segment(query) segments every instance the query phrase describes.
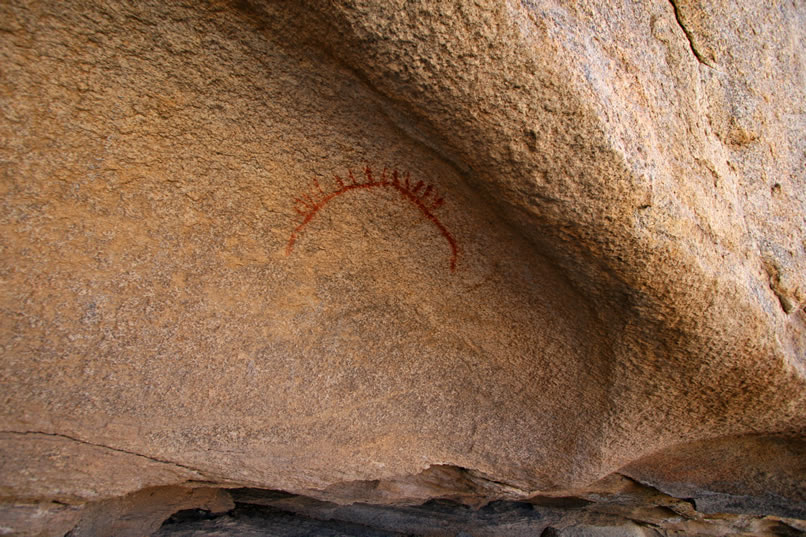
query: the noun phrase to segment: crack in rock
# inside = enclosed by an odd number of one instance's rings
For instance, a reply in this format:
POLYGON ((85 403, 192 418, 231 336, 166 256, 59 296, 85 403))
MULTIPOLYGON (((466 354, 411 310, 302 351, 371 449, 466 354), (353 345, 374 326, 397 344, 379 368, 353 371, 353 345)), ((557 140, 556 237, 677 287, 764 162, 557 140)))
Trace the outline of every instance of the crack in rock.
POLYGON ((673 8, 674 15, 677 23, 684 33, 688 41, 691 50, 698 62, 710 68, 714 68, 714 66, 699 52, 695 46, 693 38, 693 33, 688 29, 687 29, 682 20, 679 9, 675 0, 669 0, 673 8))
POLYGON ((92 442, 87 441, 67 435, 59 433, 49 433, 41 431, 13 431, 1 430, 0 434, 27 435, 37 435, 60 438, 83 444, 101 448, 138 457, 143 458, 156 463, 164 464, 182 468, 188 470, 201 477, 206 477, 204 473, 195 468, 172 461, 152 457, 131 451, 126 450, 92 442))

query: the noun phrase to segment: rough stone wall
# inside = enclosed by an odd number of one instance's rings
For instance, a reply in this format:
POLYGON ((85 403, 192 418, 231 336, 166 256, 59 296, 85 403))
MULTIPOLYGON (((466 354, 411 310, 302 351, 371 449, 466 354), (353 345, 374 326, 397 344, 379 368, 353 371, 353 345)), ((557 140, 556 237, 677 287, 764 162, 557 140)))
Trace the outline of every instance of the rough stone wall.
POLYGON ((806 144, 806 8, 801 1, 747 2, 386 1, 32 2, 14 0, 0 4, 0 290, 0 500, 0 527, 30 535, 62 535, 77 524, 95 528, 100 504, 181 486, 175 506, 230 505, 209 487, 277 489, 329 501, 398 504, 441 498, 479 507, 492 500, 521 500, 542 495, 589 494, 599 479, 622 474, 677 498, 699 498, 698 511, 803 519, 806 499, 806 144))

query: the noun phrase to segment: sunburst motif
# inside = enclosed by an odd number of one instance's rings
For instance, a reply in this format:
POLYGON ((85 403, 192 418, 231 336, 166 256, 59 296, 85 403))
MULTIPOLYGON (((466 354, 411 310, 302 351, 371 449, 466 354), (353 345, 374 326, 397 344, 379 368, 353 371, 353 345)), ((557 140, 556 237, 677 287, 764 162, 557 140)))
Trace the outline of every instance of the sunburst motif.
POLYGON ((286 249, 286 255, 290 254, 298 237, 304 228, 325 205, 338 196, 360 189, 389 188, 396 190, 403 198, 419 209, 422 215, 432 222, 449 244, 451 249, 450 270, 455 271, 458 254, 458 245, 453 236, 433 213, 444 204, 444 199, 431 184, 427 184, 422 180, 412 183, 409 172, 402 175, 396 170, 392 170, 390 174, 385 167, 382 171, 380 177, 375 177, 371 169, 368 165, 364 170, 362 179, 356 178, 351 169, 346 177, 334 176, 335 190, 325 190, 316 178, 313 182, 312 189, 294 200, 295 211, 302 217, 302 221, 291 233, 286 249))

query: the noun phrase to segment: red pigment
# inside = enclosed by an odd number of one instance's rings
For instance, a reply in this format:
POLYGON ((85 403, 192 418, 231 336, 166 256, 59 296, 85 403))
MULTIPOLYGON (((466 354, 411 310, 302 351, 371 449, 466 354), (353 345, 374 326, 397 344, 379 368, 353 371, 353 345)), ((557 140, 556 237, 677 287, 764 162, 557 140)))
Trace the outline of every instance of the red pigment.
POLYGON ((359 182, 354 176, 351 170, 348 170, 349 183, 338 176, 334 177, 339 188, 325 195, 318 181, 314 180, 315 190, 323 196, 317 199, 315 195, 303 194, 301 198, 295 199, 295 210, 304 217, 302 221, 292 232, 286 248, 286 255, 290 254, 298 236, 304 228, 325 205, 333 199, 348 192, 361 189, 386 188, 391 188, 400 193, 402 197, 420 210, 421 214, 433 224, 450 245, 452 254, 450 262, 450 268, 451 272, 455 271, 458 254, 458 245, 454 237, 432 212, 438 208, 444 203, 444 199, 435 193, 435 199, 427 205, 427 198, 436 189, 420 180, 412 189, 410 182, 410 176, 406 172, 402 184, 397 170, 392 171, 392 180, 387 179, 387 172, 385 167, 379 179, 375 179, 370 168, 366 167, 364 171, 366 178, 365 182, 359 182), (426 187, 421 196, 417 194, 425 185, 426 187))

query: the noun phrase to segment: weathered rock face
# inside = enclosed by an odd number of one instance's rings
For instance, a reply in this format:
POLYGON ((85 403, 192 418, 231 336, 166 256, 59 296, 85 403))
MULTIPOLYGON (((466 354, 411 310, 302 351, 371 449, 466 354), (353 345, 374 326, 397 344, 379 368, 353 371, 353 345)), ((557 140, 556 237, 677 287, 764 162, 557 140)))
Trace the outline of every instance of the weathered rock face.
POLYGON ((806 517, 806 144, 806 10, 801 3, 651 2, 349 2, 258 1, 55 3, 4 2, 0 7, 0 158, 2 162, 2 357, 0 421, 0 528, 29 535, 108 534, 136 510, 147 528, 170 513, 143 507, 150 491, 177 509, 229 510, 229 498, 216 487, 274 489, 339 503, 408 504, 439 498, 479 507, 490 501, 565 496, 601 501, 596 481, 619 472, 672 498, 694 498, 695 511, 641 520, 664 531, 706 532, 694 522, 703 512, 778 519, 732 528, 757 535, 806 517))

